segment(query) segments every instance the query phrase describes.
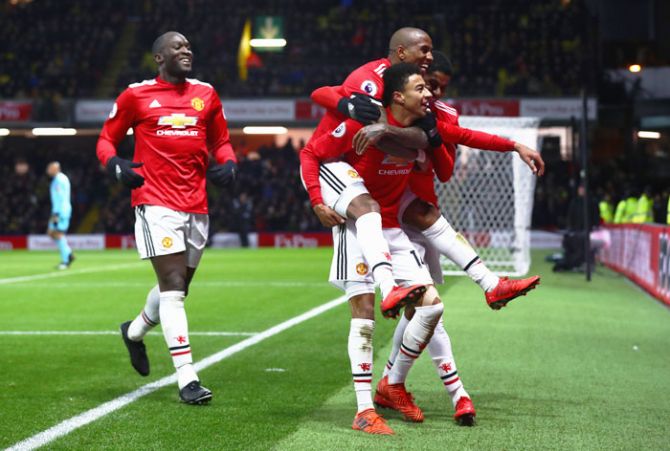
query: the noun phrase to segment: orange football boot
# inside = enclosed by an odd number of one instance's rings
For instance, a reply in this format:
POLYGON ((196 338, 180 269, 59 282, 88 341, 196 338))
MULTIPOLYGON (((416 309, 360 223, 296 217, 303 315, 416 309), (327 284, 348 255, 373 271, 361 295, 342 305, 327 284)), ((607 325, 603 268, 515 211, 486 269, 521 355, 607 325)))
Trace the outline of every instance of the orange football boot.
POLYGON ((394 431, 389 427, 383 417, 377 414, 373 408, 370 408, 358 413, 355 417, 352 425, 352 429, 365 432, 369 434, 384 435, 394 435, 394 431))
POLYGON ((382 398, 386 403, 385 407, 401 412, 406 420, 414 422, 423 422, 424 418, 423 412, 414 402, 410 393, 407 392, 404 384, 388 384, 388 375, 380 380, 377 386, 375 397, 375 402, 382 398))

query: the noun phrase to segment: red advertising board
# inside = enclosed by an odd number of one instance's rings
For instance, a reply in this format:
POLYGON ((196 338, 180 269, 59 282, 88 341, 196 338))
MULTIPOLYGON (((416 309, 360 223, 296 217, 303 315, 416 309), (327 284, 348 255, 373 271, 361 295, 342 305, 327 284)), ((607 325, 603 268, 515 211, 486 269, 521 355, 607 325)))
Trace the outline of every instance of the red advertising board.
POLYGON ((27 249, 27 236, 23 235, 5 235, 0 237, 0 250, 4 250, 27 249))
POLYGON ((258 247, 311 247, 332 246, 333 242, 331 233, 327 232, 303 233, 264 233, 262 232, 258 234, 258 247))
POLYGON ((24 101, 0 101, 0 122, 25 122, 31 120, 32 107, 32 103, 24 101))
POLYGON ((312 121, 321 119, 324 116, 326 109, 314 103, 310 100, 306 99, 297 99, 295 106, 295 121, 312 121))
POLYGON ((623 274, 639 285, 655 297, 667 304, 670 305, 670 227, 650 224, 626 224, 622 225, 611 225, 607 227, 611 235, 611 245, 601 252, 600 258, 603 263, 614 270, 623 274))

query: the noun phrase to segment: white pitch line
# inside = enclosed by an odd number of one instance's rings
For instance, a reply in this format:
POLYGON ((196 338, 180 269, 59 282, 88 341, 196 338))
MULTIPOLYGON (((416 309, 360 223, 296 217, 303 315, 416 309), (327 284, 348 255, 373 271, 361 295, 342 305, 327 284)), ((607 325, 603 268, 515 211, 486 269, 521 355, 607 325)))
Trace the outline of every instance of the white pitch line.
MULTIPOLYGON (((4 331, 0 330, 0 336, 99 336, 120 335, 119 331, 108 330, 104 331, 4 331)), ((189 331, 189 335, 194 336, 253 336, 257 335, 257 332, 245 332, 223 331, 189 331)), ((149 332, 149 335, 162 336, 162 333, 158 332, 149 332)))
MULTIPOLYGON (((331 286, 328 282, 279 281, 265 280, 251 280, 247 281, 239 280, 235 281, 227 280, 222 280, 218 281, 197 281, 193 283, 198 287, 239 287, 258 286, 294 288, 314 287, 315 288, 331 286)), ((109 287, 148 287, 147 282, 139 281, 131 281, 127 282, 119 281, 111 281, 89 282, 72 281, 71 283, 50 282, 39 286, 51 289, 70 289, 92 287, 100 288, 109 287)), ((33 288, 38 285, 32 283, 28 283, 22 284, 15 281, 15 285, 33 288)))
POLYGON ((58 271, 24 276, 20 276, 0 279, 0 285, 24 282, 29 282, 37 280, 56 278, 82 274, 106 271, 111 271, 133 267, 140 266, 141 262, 131 263, 79 269, 58 271))
MULTIPOLYGON (((50 428, 11 446, 5 451, 24 451, 36 449, 81 427, 97 420, 135 401, 140 398, 166 386, 176 383, 176 375, 172 374, 156 381, 145 385, 134 391, 130 392, 66 420, 50 428)), ((341 296, 295 317, 281 323, 207 357, 194 365, 195 371, 201 371, 243 350, 336 307, 348 301, 346 296, 341 296)))

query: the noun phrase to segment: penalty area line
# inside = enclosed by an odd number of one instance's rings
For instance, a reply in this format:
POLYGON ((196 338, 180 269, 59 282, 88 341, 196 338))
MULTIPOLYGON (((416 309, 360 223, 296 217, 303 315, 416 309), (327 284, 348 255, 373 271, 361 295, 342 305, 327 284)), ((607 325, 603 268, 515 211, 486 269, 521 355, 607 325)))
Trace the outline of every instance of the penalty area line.
MULTIPOLYGON (((81 427, 91 423, 159 389, 175 383, 177 379, 175 373, 145 385, 136 390, 132 391, 68 419, 11 446, 5 451, 23 451, 36 449, 64 436, 81 427)), ((341 296, 295 317, 283 322, 207 357, 194 364, 195 371, 201 371, 233 355, 303 322, 320 315, 346 302, 346 296, 341 296)))
MULTIPOLYGON (((18 331, 0 330, 0 336, 111 336, 109 335, 120 336, 120 330, 113 331, 111 330, 97 331, 60 331, 56 330, 48 331, 18 331)), ((189 331, 189 336, 254 336, 258 334, 257 332, 214 331, 189 331)), ((163 334, 159 332, 149 332, 148 335, 163 336, 163 334)))
POLYGON ((106 271, 111 271, 130 268, 140 266, 141 262, 131 263, 105 266, 88 268, 63 270, 31 275, 6 278, 0 278, 0 285, 3 285, 15 283, 28 282, 38 280, 56 278, 68 276, 106 271))

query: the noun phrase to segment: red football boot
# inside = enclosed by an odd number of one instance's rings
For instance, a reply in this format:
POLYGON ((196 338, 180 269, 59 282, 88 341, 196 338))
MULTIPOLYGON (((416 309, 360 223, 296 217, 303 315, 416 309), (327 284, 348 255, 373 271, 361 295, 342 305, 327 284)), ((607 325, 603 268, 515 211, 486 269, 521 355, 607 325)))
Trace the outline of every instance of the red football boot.
POLYGON ((417 285, 419 284, 406 287, 395 286, 387 296, 382 300, 381 309, 383 316, 387 318, 396 318, 399 314, 401 309, 408 305, 412 305, 419 301, 427 289, 425 285, 417 285))
POLYGON ((535 288, 540 282, 540 276, 534 276, 523 279, 510 279, 507 277, 502 277, 495 288, 485 293, 486 301, 491 309, 498 310, 506 306, 508 302, 520 296, 525 295, 531 290, 535 288))
POLYGON ((386 421, 379 415, 378 415, 374 409, 368 409, 359 413, 355 417, 352 425, 352 429, 362 431, 369 434, 382 435, 393 435, 394 431, 387 425, 386 421))
POLYGON ((454 418, 457 423, 462 426, 474 426, 475 422, 476 412, 473 404, 470 398, 463 396, 458 401, 456 405, 455 410, 454 418))

